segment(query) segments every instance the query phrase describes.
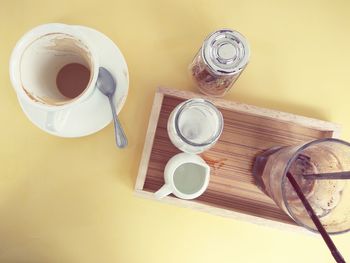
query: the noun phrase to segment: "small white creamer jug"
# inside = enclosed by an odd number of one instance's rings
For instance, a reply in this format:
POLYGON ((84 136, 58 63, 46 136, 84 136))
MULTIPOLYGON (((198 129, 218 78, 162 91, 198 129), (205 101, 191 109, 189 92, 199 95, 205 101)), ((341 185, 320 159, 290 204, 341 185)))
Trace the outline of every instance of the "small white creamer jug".
POLYGON ((165 183, 155 194, 156 198, 160 199, 170 194, 173 194, 179 198, 186 199, 192 199, 196 198, 202 194, 206 189, 208 187, 210 174, 210 168, 208 164, 199 156, 194 154, 186 153, 179 153, 171 158, 166 165, 164 172, 164 177, 165 183))

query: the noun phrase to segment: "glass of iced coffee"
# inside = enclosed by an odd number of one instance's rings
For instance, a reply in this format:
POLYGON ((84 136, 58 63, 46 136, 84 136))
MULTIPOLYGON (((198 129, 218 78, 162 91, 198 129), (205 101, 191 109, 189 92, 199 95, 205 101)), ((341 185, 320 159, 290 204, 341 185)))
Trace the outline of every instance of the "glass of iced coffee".
POLYGON ((291 174, 298 184, 326 231, 330 234, 342 233, 350 230, 350 180, 341 177, 343 171, 350 171, 350 144, 341 140, 329 138, 312 141, 295 146, 279 147, 271 148, 257 156, 254 164, 253 173, 258 187, 273 199, 278 206, 282 209, 298 224, 312 231, 317 232, 317 229, 307 212, 303 204, 287 178, 287 173, 291 174), (337 174, 337 177, 324 177, 325 174, 337 174))

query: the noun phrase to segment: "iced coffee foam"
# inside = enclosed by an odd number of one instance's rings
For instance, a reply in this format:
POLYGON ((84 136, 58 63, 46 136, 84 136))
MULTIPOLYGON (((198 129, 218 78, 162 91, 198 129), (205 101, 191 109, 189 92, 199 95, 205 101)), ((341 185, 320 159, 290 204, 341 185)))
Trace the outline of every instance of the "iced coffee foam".
MULTIPOLYGON (((305 196, 318 217, 322 217, 328 214, 339 204, 341 197, 341 193, 345 186, 345 181, 339 180, 324 180, 304 179, 303 174, 315 174, 320 173, 317 168, 309 156, 300 154, 292 164, 289 170, 301 188, 305 196)), ((291 208, 293 208, 294 213, 302 215, 306 213, 304 208, 289 181, 287 181, 285 186, 286 196, 291 208)))

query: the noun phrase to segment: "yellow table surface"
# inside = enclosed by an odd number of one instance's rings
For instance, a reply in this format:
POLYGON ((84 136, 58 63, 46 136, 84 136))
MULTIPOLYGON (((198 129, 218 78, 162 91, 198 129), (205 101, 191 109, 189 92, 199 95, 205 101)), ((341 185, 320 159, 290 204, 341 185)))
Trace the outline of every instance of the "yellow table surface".
MULTIPOLYGON (((345 0, 327 1, 320 0, 302 1, 207 1, 193 0, 110 1, 64 0, 57 1, 1 0, 0 5, 0 190, 0 262, 155 262, 332 262, 332 258, 321 238, 315 235, 307 235, 260 226, 135 197, 133 189, 141 156, 154 93, 157 86, 162 85, 187 90, 196 90, 187 73, 187 67, 206 35, 218 28, 226 27, 238 30, 248 38, 252 52, 250 64, 226 98, 246 103, 340 123, 343 127, 342 138, 350 140, 349 96, 350 92, 350 2, 345 0), (125 56, 130 70, 130 93, 120 116, 130 142, 128 149, 119 150, 115 147, 112 125, 91 136, 75 139, 65 139, 52 136, 36 128, 25 116, 21 110, 9 80, 8 67, 9 56, 17 40, 32 27, 50 22, 85 25, 101 31, 115 41, 125 56)), ((344 256, 350 262, 350 233, 332 238, 344 256)))

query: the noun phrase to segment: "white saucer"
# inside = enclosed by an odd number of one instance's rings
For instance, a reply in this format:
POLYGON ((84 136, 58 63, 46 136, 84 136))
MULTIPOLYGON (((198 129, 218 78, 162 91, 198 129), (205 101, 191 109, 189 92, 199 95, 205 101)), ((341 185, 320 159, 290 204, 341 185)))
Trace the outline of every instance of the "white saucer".
MULTIPOLYGON (((49 131, 45 126, 47 116, 47 112, 30 104, 18 97, 19 102, 24 112, 31 122, 41 129, 48 133, 61 137, 80 137, 92 134, 106 127, 112 120, 112 115, 109 103, 107 97, 105 96, 96 89, 94 92, 98 93, 91 97, 89 103, 82 103, 72 108, 64 127, 58 132, 49 131), (100 107, 89 107, 90 103, 96 104, 100 107)), ((117 89, 114 100, 117 108, 117 113, 120 112, 126 100, 129 82, 128 71, 127 65, 123 56, 118 47, 113 42, 113 41, 103 34, 93 29, 81 26, 75 26, 81 30, 87 37, 92 39, 92 41, 98 48, 100 66, 107 68, 111 72, 115 79, 123 79, 124 81, 117 82, 117 89)))

